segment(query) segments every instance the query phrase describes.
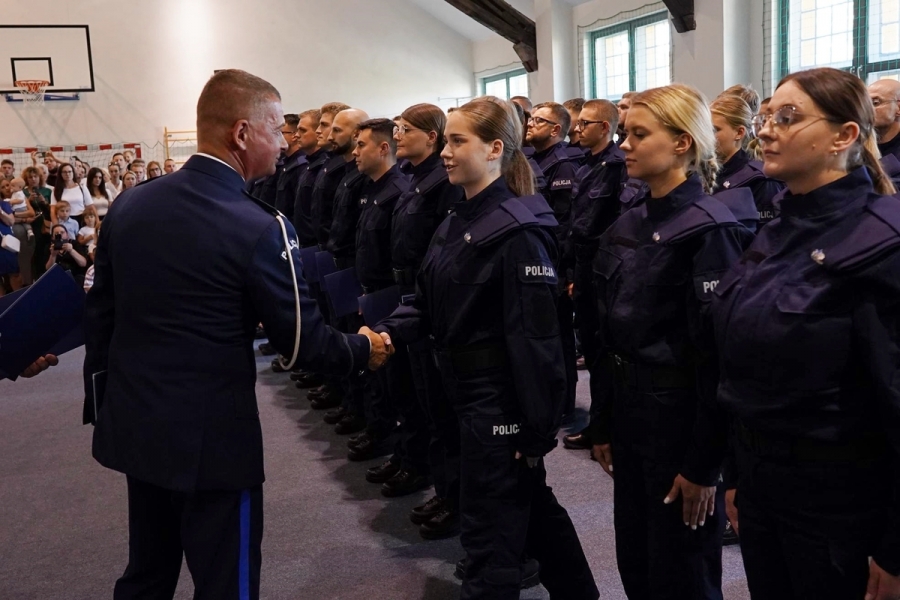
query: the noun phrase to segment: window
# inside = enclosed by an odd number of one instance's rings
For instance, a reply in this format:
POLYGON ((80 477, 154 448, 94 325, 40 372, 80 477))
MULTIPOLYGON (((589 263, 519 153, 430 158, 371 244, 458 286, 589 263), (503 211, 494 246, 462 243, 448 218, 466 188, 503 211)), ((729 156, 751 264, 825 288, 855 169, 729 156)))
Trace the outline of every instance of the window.
POLYGON ((883 77, 894 77, 900 69, 900 0, 779 0, 781 50, 779 67, 781 75, 815 67, 831 67, 849 70, 868 82, 883 77))
POLYGON ((484 95, 492 95, 507 100, 515 96, 529 96, 527 72, 523 69, 518 70, 496 75, 482 79, 482 90, 484 95))
POLYGON ((661 12, 591 32, 589 46, 591 73, 591 97, 618 100, 626 91, 639 91, 671 83, 671 54, 670 29, 666 12, 661 12))

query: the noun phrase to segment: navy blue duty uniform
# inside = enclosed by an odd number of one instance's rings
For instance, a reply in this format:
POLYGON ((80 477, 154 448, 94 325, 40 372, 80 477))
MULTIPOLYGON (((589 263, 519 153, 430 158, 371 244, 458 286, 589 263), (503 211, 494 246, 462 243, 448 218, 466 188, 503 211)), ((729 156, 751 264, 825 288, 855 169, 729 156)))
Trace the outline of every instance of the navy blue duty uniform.
POLYGON ((312 208, 313 202, 313 192, 318 175, 330 157, 329 153, 323 149, 319 149, 307 156, 307 164, 299 176, 295 193, 294 204, 293 224, 298 236, 298 241, 303 248, 317 245, 318 239, 313 224, 312 208))
MULTIPOLYGON (((356 272, 364 293, 372 293, 394 285, 393 271, 391 265, 391 225, 393 211, 398 199, 409 187, 409 180, 396 163, 376 181, 368 180, 360 194, 360 215, 356 230, 356 272)), ((397 345, 395 354, 389 364, 369 378, 369 393, 367 397, 367 433, 375 440, 383 439, 393 430, 396 423, 396 410, 400 411, 403 418, 414 411, 416 402, 407 354, 403 345, 397 345)), ((391 462, 403 460, 406 433, 402 430, 391 462)))
POLYGON ((753 195, 758 213, 759 226, 761 227, 777 216, 774 200, 784 188, 784 183, 767 177, 762 170, 762 163, 752 159, 746 151, 741 149, 723 164, 717 176, 715 193, 743 187, 749 188, 753 195))
POLYGON ((296 192, 300 176, 305 172, 305 168, 308 163, 305 153, 298 151, 285 158, 284 167, 278 180, 274 207, 287 218, 289 222, 293 223, 294 208, 296 192))
POLYGON ((277 161, 275 173, 258 179, 246 185, 250 194, 270 206, 275 206, 276 201, 277 189, 280 176, 284 169, 286 158, 283 153, 277 161))
MULTIPOLYGON (((538 189, 550 205, 559 224, 556 233, 560 244, 565 243, 571 224, 572 204, 576 173, 585 155, 580 149, 569 149, 567 142, 560 142, 541 152, 535 152, 533 158, 542 170, 545 179, 544 186, 538 189)), ((560 333, 564 349, 564 356, 567 378, 566 404, 562 413, 569 414, 574 410, 578 377, 576 365, 576 347, 574 325, 574 306, 568 292, 568 271, 563 265, 556 265, 559 276, 559 293, 557 305, 557 312, 560 325, 560 333)))
MULTIPOLYGON (((439 153, 434 153, 416 166, 409 166, 406 170, 411 176, 410 189, 398 198, 393 214, 391 236, 391 254, 394 279, 406 304, 411 302, 415 295, 416 277, 437 228, 451 211, 453 206, 465 198, 461 187, 451 184, 439 153)), ((433 343, 429 337, 408 345, 413 382, 422 410, 426 416, 428 428, 425 433, 424 446, 415 442, 421 438, 411 439, 408 443, 409 454, 417 458, 426 457, 434 482, 435 494, 448 502, 450 508, 458 507, 459 487, 459 430, 457 420, 446 396, 440 374, 433 359, 433 343)))
POLYGON ((352 157, 348 163, 343 156, 332 156, 323 166, 314 185, 311 208, 312 224, 320 250, 326 250, 334 215, 334 205, 337 191, 341 184, 344 177, 351 169, 356 170, 356 162, 352 157))
POLYGON ((461 442, 461 543, 467 554, 467 567, 462 589, 462 599, 518 599, 522 556, 526 552, 541 563, 541 580, 553 598, 596 600, 599 595, 571 520, 546 483, 546 474, 542 458, 530 468, 525 458, 515 459, 516 451, 527 457, 542 457, 555 447, 567 387, 555 303, 557 295, 555 220, 543 196, 515 197, 501 177, 467 202, 461 202, 437 230, 417 278, 417 294, 412 306, 402 306, 374 329, 389 332, 395 343, 408 344, 432 335, 445 388, 459 419, 461 442))
POLYGON ((597 250, 599 238, 621 214, 620 197, 626 175, 624 155, 617 145, 611 142, 599 153, 589 155, 577 172, 573 196, 571 225, 566 241, 566 252, 565 267, 573 271, 573 302, 579 326, 582 351, 589 374, 592 412, 601 393, 600 387, 602 383, 598 368, 599 354, 596 337, 599 326, 597 315, 592 263, 597 250))
POLYGON ((614 517, 618 568, 629 600, 696 599, 721 600, 721 545, 725 522, 723 489, 717 496, 715 513, 694 531, 684 524, 681 498, 667 506, 663 501, 679 473, 696 485, 717 485, 726 448, 727 423, 715 406, 717 376, 714 339, 709 311, 713 288, 731 265, 753 238, 724 205, 704 193, 699 176, 694 173, 662 199, 647 198, 643 205, 625 212, 601 237, 593 265, 599 321, 598 344, 602 355, 598 374, 605 384, 593 415, 590 434, 593 444, 611 444, 614 469, 614 517))
POLYGON ((900 194, 900 133, 889 141, 883 143, 879 143, 878 147, 882 157, 881 162, 883 168, 898 189, 898 194, 900 194))
POLYGON ((299 365, 324 372, 348 374, 366 368, 370 351, 369 339, 358 335, 345 336, 326 326, 304 283, 294 228, 286 224, 292 248, 289 256, 274 210, 243 192, 244 180, 230 166, 205 155, 195 155, 176 173, 144 183, 120 196, 105 218, 96 254, 94 285, 86 301, 85 422, 94 422, 93 455, 100 465, 127 474, 129 505, 129 565, 115 587, 115 600, 172 598, 185 555, 199 598, 258 598, 262 521, 263 443, 255 391, 257 369, 253 346, 255 327, 262 322, 274 347, 285 356, 292 353, 296 320, 294 287, 288 262, 292 260, 298 277, 302 319, 299 365), (105 378, 105 394, 94 397, 95 384, 105 378))
POLYGON ((900 449, 900 248, 900 200, 875 194, 866 168, 860 167, 838 180, 803 195, 785 194, 780 216, 768 224, 715 289, 714 320, 722 367, 717 400, 735 419, 740 534, 743 558, 752 597, 766 600, 863 598, 866 590, 870 555, 887 572, 900 576, 900 545, 897 454, 900 449))

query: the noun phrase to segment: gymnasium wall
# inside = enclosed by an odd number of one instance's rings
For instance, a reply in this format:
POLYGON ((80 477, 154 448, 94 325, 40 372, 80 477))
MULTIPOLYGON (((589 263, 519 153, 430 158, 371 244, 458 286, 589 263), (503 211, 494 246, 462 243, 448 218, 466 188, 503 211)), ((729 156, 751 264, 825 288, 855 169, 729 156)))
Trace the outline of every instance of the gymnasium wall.
MULTIPOLYGON (((129 141, 151 142, 163 139, 163 129, 194 129, 195 102, 203 85, 215 69, 242 68, 267 79, 281 91, 286 111, 298 111, 336 100, 363 108, 373 116, 393 116, 417 101, 453 106, 457 103, 439 98, 470 97, 474 92, 471 42, 406 0, 268 0, 251 3, 235 0, 143 0, 135 3, 118 0, 43 0, 39 2, 0 0, 0 18, 4 24, 86 24, 90 26, 97 93, 83 93, 79 102, 51 102, 36 111, 0 100, 0 147, 129 141)), ((35 40, 35 48, 51 41, 35 40)))

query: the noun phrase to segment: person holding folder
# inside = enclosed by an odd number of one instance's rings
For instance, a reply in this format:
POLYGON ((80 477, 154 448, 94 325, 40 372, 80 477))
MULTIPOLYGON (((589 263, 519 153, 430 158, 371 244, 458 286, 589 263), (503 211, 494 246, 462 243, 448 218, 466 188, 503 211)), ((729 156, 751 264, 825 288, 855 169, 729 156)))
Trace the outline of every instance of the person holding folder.
POLYGON ((285 143, 281 97, 271 84, 242 70, 218 71, 205 85, 197 105, 198 152, 176 173, 144 183, 118 197, 104 220, 96 255, 94 284, 86 299, 85 422, 94 422, 93 455, 100 464, 127 475, 129 516, 129 563, 114 589, 114 599, 173 598, 183 557, 187 560, 198 598, 259 598, 262 526, 263 443, 255 391, 256 371, 253 342, 256 326, 262 323, 274 348, 300 366, 318 372, 347 375, 382 365, 392 350, 381 337, 364 328, 365 335, 345 335, 326 326, 303 278, 296 232, 280 213, 244 192, 245 182, 272 174, 285 143))

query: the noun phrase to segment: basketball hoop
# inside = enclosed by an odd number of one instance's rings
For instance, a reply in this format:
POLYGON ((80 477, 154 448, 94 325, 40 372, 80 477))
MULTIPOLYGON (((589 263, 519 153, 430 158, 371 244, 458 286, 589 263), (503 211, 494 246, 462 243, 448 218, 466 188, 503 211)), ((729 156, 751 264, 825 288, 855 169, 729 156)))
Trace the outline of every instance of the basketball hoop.
POLYGON ((45 80, 19 80, 14 82, 20 93, 25 104, 35 105, 39 105, 43 104, 46 89, 51 83, 45 80))

